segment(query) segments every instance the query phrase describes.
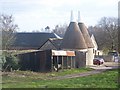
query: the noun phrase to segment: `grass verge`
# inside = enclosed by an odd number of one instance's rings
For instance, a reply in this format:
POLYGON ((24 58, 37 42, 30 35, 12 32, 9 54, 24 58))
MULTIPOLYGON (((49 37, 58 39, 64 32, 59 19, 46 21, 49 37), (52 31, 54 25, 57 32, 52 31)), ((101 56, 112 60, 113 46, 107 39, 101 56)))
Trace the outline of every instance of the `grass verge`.
POLYGON ((74 71, 70 70, 56 73, 57 72, 49 73, 37 73, 25 71, 24 73, 23 71, 15 72, 18 74, 14 74, 14 73, 10 75, 3 75, 3 88, 117 88, 118 86, 118 70, 113 70, 107 71, 102 73, 89 76, 82 77, 69 79, 59 80, 49 80, 49 76, 50 78, 52 73, 53 74, 52 76, 56 75, 57 76, 66 75, 70 73, 74 73, 73 72, 77 73, 81 71, 81 73, 87 71, 89 71, 89 68, 88 70, 81 68, 83 69, 73 70, 74 71))

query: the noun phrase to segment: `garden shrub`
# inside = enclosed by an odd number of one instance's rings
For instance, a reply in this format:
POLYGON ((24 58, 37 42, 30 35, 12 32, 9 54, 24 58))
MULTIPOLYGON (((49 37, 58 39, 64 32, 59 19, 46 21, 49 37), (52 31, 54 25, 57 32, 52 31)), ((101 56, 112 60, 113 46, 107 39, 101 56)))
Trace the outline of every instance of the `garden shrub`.
POLYGON ((19 69, 20 65, 19 64, 19 59, 15 56, 10 53, 4 53, 2 56, 2 70, 4 71, 8 71, 15 70, 19 69))

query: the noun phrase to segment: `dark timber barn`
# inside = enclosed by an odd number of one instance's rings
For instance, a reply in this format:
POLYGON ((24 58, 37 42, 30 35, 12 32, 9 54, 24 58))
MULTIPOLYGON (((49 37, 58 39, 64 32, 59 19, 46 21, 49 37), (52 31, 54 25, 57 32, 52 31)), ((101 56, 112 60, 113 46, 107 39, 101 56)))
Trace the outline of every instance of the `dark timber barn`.
POLYGON ((18 56, 20 60, 19 64, 22 66, 21 69, 22 70, 29 70, 42 72, 46 72, 55 71, 53 70, 58 71, 58 69, 66 69, 75 68, 75 55, 74 51, 70 51, 56 50, 46 50, 42 51, 39 51, 27 53, 21 54, 16 55, 18 56))

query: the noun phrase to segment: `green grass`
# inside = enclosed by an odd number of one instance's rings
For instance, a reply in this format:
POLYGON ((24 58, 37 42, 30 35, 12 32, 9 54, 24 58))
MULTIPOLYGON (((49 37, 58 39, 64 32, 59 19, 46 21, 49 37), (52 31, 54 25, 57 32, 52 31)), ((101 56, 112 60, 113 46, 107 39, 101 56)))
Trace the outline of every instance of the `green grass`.
POLYGON ((3 79, 3 88, 46 88, 44 87, 51 88, 117 88, 118 84, 118 71, 116 70, 107 71, 100 74, 97 74, 89 76, 81 77, 77 78, 67 79, 61 80, 49 79, 51 77, 51 73, 52 74, 56 76, 59 76, 68 74, 72 72, 76 71, 77 74, 77 71, 82 72, 88 71, 90 70, 82 69, 77 69, 75 70, 66 71, 55 73, 57 72, 49 73, 41 73, 25 72, 22 71, 16 72, 18 74, 11 75, 13 74, 5 76, 4 74, 3 79))
POLYGON ((63 76, 69 74, 74 74, 72 73, 76 74, 82 72, 90 71, 94 69, 88 68, 81 68, 79 69, 65 69, 62 71, 49 73, 54 76, 63 76))

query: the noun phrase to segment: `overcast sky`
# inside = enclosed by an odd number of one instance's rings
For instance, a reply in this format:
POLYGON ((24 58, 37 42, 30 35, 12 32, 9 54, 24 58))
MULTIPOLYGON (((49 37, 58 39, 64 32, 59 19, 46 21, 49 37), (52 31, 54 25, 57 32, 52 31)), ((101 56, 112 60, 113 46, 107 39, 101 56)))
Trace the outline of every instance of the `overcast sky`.
POLYGON ((48 26, 52 29, 56 26, 54 25, 60 24, 62 25, 66 23, 67 24, 69 24, 71 10, 73 10, 74 16, 77 21, 77 16, 79 10, 81 15, 82 20, 87 26, 92 25, 94 26, 98 21, 102 17, 106 16, 107 17, 118 17, 118 1, 120 0, 0 0, 0 13, 2 13, 10 15, 12 14, 15 19, 15 23, 18 24, 19 28, 20 28, 19 31, 25 31, 27 32, 35 30, 41 30, 42 27, 43 29, 47 26, 48 26))

